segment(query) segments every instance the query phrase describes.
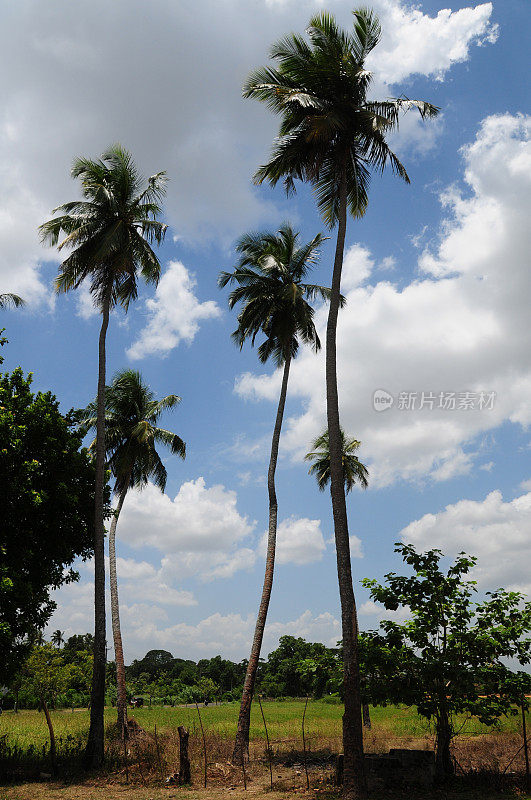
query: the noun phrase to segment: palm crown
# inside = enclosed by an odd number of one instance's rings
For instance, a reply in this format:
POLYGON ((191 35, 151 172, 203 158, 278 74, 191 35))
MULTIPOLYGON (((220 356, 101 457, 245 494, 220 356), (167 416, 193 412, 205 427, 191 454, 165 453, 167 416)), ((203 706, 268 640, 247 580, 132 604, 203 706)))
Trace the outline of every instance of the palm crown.
MULTIPOLYGON (((105 439, 108 464, 116 480, 115 489, 118 493, 130 487, 143 487, 151 477, 155 484, 164 490, 168 473, 154 446, 159 443, 169 447, 170 451, 185 459, 186 449, 185 442, 176 434, 156 426, 157 421, 164 410, 172 408, 180 402, 180 397, 171 394, 156 402, 153 393, 143 381, 139 372, 131 369, 123 369, 116 374, 110 386, 106 387, 105 396, 106 422, 106 434, 105 439)), ((82 424, 87 431, 96 426, 96 409, 94 401, 86 409, 86 417, 82 424)), ((90 447, 94 449, 95 441, 90 447)))
POLYGON ((163 172, 151 176, 146 183, 138 171, 129 152, 119 145, 113 145, 98 161, 80 157, 74 161, 71 172, 73 178, 80 178, 84 199, 63 204, 53 211, 62 213, 39 227, 42 241, 59 249, 68 248, 72 250, 61 266, 56 282, 57 291, 64 292, 78 287, 86 278, 90 278, 90 289, 97 306, 101 309, 108 295, 111 307, 119 303, 127 309, 129 302, 137 297, 137 271, 147 282, 157 283, 160 275, 160 264, 149 243, 162 241, 167 227, 155 218, 161 213, 160 201, 165 193, 166 178, 163 172), (65 238, 58 244, 62 233, 65 238))
MULTIPOLYGON (((341 446, 344 483, 347 493, 351 491, 356 484, 360 485, 365 490, 368 485, 368 470, 359 460, 356 453, 361 444, 358 440, 347 437, 341 428, 341 446)), ((313 462, 309 470, 309 474, 315 476, 320 490, 324 491, 330 480, 330 454, 328 429, 314 440, 312 444, 313 450, 305 456, 305 460, 313 462)))
POLYGON ((11 306, 15 308, 23 307, 25 305, 25 301, 19 296, 15 294, 11 293, 4 293, 0 295, 0 309, 7 308, 11 306))
POLYGON ((381 33, 378 18, 368 8, 354 11, 354 25, 351 34, 338 27, 332 15, 324 12, 312 17, 307 31, 310 42, 292 33, 271 46, 270 55, 278 64, 277 68, 259 68, 250 75, 243 89, 243 95, 264 101, 273 112, 281 116, 280 130, 269 162, 256 172, 255 181, 260 183, 266 180, 275 185, 282 177, 288 192, 294 190, 294 179, 309 181, 315 188, 319 208, 326 223, 332 228, 339 219, 340 188, 343 171, 346 170, 347 198, 348 208, 353 216, 362 216, 368 204, 368 191, 371 169, 383 170, 387 162, 400 177, 409 182, 405 168, 386 143, 385 134, 398 127, 399 112, 416 106, 422 116, 435 116, 439 110, 429 103, 402 98, 379 101, 367 100, 372 75, 364 67, 365 58, 378 43, 381 33))
POLYGON ((259 358, 264 364, 271 355, 280 367, 287 358, 295 358, 299 345, 299 339, 312 345, 316 351, 320 348, 320 341, 313 320, 314 311, 308 301, 316 297, 329 298, 330 290, 322 286, 303 282, 311 267, 317 262, 321 245, 326 238, 318 233, 311 241, 298 247, 298 234, 286 223, 277 233, 264 232, 247 234, 238 241, 236 249, 241 255, 238 265, 233 273, 221 272, 218 281, 220 288, 230 284, 238 284, 229 295, 229 304, 232 309, 238 302, 244 305, 238 316, 238 328, 231 334, 234 340, 241 348, 248 337, 253 344, 257 335, 261 332, 267 336, 258 349, 259 358))

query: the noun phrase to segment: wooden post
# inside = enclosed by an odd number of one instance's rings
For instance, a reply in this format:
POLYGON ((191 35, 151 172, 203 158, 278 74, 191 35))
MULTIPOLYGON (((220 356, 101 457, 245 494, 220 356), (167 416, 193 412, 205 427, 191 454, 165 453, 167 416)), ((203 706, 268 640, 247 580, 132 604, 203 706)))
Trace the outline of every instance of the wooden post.
POLYGON ((309 790, 309 780, 307 762, 306 748, 305 735, 305 719, 306 711, 308 703, 308 697, 307 695, 304 708, 302 720, 302 735, 304 758, 304 765, 306 777, 307 790, 309 790))
POLYGON ((524 749, 526 772, 526 790, 529 790, 530 786, 530 774, 529 755, 528 748, 526 727, 525 710, 525 703, 523 698, 522 701, 521 707, 522 713, 522 724, 524 744, 524 749))
POLYGON ((157 757, 159 768, 161 779, 162 782, 164 779, 163 771, 158 738, 157 731, 157 727, 155 723, 154 732, 156 747, 157 757))
POLYGON ((261 712, 265 730, 267 746, 267 751, 269 764, 270 776, 270 781, 271 789, 273 789, 272 761, 272 755, 268 735, 268 731, 266 723, 265 717, 262 706, 260 696, 258 696, 259 705, 261 712))
POLYGON ((204 787, 207 788, 207 752, 205 735, 199 708, 197 700, 195 704, 196 706, 197 712, 199 719, 202 735, 203 742, 204 760, 204 787))
POLYGON ((178 729, 180 749, 180 759, 178 781, 179 785, 190 784, 191 782, 191 771, 188 753, 188 749, 189 731, 183 726, 179 726, 178 729))

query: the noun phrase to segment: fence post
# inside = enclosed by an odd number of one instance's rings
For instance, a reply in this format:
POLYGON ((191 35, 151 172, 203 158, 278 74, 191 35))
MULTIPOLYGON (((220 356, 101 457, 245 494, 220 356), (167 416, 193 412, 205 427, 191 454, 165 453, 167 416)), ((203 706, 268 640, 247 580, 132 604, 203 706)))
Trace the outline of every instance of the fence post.
POLYGON ((191 783, 191 771, 188 753, 188 749, 189 731, 182 725, 178 727, 178 731, 180 748, 180 759, 178 781, 179 785, 187 784, 191 783))
POLYGON ((525 701, 522 697, 521 709, 522 713, 522 724, 524 744, 525 763, 526 769, 526 790, 529 790, 530 786, 530 772, 529 757, 527 739, 526 725, 525 712, 525 701))
POLYGON ((204 787, 207 788, 207 752, 205 735, 199 708, 197 701, 195 703, 200 724, 202 734, 204 755, 204 787))
POLYGON ((302 720, 302 738, 303 742, 304 762, 304 766, 305 770, 306 778, 307 789, 309 790, 309 780, 307 764, 306 746, 305 737, 305 719, 306 711, 308 703, 308 697, 307 695, 304 708, 302 720))
POLYGON ((258 696, 258 700, 261 712, 265 730, 267 746, 267 751, 269 764, 270 776, 270 781, 271 789, 273 789, 272 761, 272 755, 268 735, 268 731, 266 723, 265 717, 262 706, 260 696, 258 696))

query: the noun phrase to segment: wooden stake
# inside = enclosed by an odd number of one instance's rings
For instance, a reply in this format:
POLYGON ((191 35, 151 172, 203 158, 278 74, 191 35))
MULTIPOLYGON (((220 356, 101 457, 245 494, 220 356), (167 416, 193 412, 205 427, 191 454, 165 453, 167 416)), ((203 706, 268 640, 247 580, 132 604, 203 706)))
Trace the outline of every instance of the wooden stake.
POLYGON ((154 732, 156 747, 157 756, 160 774, 161 777, 161 781, 164 781, 164 778, 161 758, 156 724, 155 724, 154 728, 154 732))
POLYGON ((272 759, 271 750, 268 735, 268 731, 266 723, 265 717, 262 706, 260 696, 258 696, 258 700, 259 704, 264 725, 267 745, 267 751, 269 764, 270 776, 270 781, 271 789, 273 789, 272 759))
POLYGON ((306 748, 305 735, 305 719, 306 711, 308 703, 308 697, 307 695, 304 710, 302 720, 302 734, 304 757, 304 763, 306 778, 307 788, 309 791, 309 780, 307 764, 306 748))
POLYGON ((204 755, 204 787, 207 788, 207 752, 205 735, 199 708, 197 701, 195 703, 199 719, 202 734, 204 755))
POLYGON ((529 755, 528 748, 526 727, 525 710, 525 703, 522 697, 521 711, 522 709, 522 724, 524 744, 525 763, 526 769, 526 790, 529 790, 530 786, 530 772, 529 755))

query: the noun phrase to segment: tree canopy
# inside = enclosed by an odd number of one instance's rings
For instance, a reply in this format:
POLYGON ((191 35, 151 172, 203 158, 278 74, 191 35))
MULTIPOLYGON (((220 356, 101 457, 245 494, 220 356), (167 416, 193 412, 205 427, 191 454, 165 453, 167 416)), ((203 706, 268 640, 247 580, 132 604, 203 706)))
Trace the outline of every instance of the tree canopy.
POLYGON ((27 651, 34 633, 43 628, 55 607, 49 591, 78 578, 71 566, 76 557, 88 558, 92 552, 94 467, 86 450, 81 449, 81 437, 75 428, 75 414, 61 415, 56 398, 49 392, 33 394, 31 390, 31 376, 25 377, 20 368, 0 376, 0 473, 10 479, 3 482, 0 509, 0 682, 6 682, 27 651))

